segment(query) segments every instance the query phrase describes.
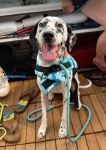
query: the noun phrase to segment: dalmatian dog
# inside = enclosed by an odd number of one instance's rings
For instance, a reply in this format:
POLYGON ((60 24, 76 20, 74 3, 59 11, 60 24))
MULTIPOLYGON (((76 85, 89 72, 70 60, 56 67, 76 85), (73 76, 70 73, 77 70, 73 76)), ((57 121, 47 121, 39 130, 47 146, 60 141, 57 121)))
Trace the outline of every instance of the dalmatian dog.
MULTIPOLYGON (((51 77, 50 70, 60 77, 61 71, 61 69, 57 67, 52 66, 51 62, 60 62, 63 58, 67 58, 69 55, 68 51, 69 52, 72 48, 74 45, 76 41, 76 36, 72 33, 70 28, 64 21, 57 17, 48 16, 39 21, 39 22, 33 29, 30 34, 30 41, 33 47, 34 47, 37 42, 39 45, 39 49, 37 59, 37 64, 38 64, 36 68, 37 70, 37 82, 39 87, 41 91, 41 95, 42 115, 42 121, 40 127, 38 131, 38 138, 40 139, 45 136, 47 128, 47 114, 48 100, 52 99, 54 95, 54 93, 62 93, 63 97, 63 112, 62 114, 60 126, 58 134, 59 134, 59 138, 63 138, 67 136, 66 131, 66 121, 67 97, 67 84, 64 80, 64 82, 56 82, 58 81, 54 82, 58 84, 50 89, 49 88, 48 87, 49 84, 52 84, 50 79, 51 77), (47 75, 49 74, 49 79, 44 79, 43 77, 47 75), (46 89, 44 88, 48 88, 49 90, 49 93, 46 89), (41 84, 42 85, 46 86, 42 88, 41 84), (57 71, 59 70, 60 72, 57 71)), ((74 102, 75 100, 75 107, 78 111, 81 107, 80 96, 79 88, 81 88, 81 86, 79 86, 80 81, 79 83, 77 72, 76 72, 72 69, 69 74, 69 78, 71 79, 71 85, 70 90, 72 94, 71 99, 73 99, 74 102)), ((82 86, 82 88, 87 88, 91 86, 91 82, 90 81, 88 85, 82 86)))

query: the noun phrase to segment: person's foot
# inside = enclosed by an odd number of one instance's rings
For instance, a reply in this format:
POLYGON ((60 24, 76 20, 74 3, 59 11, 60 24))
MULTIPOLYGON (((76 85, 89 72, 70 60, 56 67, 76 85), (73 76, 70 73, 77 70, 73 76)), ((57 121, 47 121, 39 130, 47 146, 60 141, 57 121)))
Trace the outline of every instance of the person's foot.
POLYGON ((9 82, 8 84, 8 79, 5 73, 1 67, 0 68, 0 97, 4 97, 9 93, 10 89, 9 82))

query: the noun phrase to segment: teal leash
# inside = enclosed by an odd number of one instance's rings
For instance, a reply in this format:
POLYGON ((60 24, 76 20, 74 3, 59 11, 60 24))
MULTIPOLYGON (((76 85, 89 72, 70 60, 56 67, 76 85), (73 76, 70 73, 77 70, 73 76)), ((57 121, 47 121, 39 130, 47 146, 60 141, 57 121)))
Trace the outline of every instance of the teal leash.
MULTIPOLYGON (((27 119, 32 122, 33 121, 35 121, 42 117, 42 113, 37 116, 33 118, 31 118, 32 115, 41 111, 42 111, 42 108, 38 108, 40 109, 35 110, 28 114, 27 119)), ((51 105, 47 107, 47 111, 48 111, 54 108, 54 105, 51 105)))
MULTIPOLYGON (((81 136, 87 127, 90 121, 91 116, 91 112, 90 110, 86 105, 82 104, 80 105, 83 107, 87 110, 88 116, 88 117, 83 127, 78 134, 78 135, 73 138, 71 138, 70 133, 70 105, 74 105, 74 103, 70 103, 70 90, 69 90, 71 86, 71 83, 69 81, 69 77, 67 71, 67 70, 63 65, 61 62, 49 62, 49 64, 54 65, 60 66, 61 70, 62 68, 66 74, 67 86, 67 109, 66 114, 67 124, 66 122, 67 128, 67 136, 70 142, 76 142, 81 136)), ((32 111, 32 112, 28 114, 27 119, 30 121, 34 121, 38 119, 43 115, 41 114, 34 118, 30 118, 31 114, 32 116, 33 114, 38 112, 42 110, 43 109, 37 109, 39 110, 32 111)), ((48 106, 47 111, 52 109, 55 107, 52 105, 50 106, 48 106)), ((48 63, 43 60, 42 59, 39 54, 40 59, 46 63, 48 63)))

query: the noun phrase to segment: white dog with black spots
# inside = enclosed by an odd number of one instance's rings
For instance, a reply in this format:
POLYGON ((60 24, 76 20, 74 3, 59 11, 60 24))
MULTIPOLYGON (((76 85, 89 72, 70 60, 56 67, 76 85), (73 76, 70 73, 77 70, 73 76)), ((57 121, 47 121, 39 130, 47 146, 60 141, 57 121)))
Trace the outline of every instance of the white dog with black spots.
POLYGON ((37 58, 37 72, 37 82, 41 91, 41 95, 42 113, 42 120, 41 125, 38 131, 38 138, 40 139, 45 136, 47 128, 47 114, 48 100, 52 99, 54 95, 54 93, 62 93, 63 97, 63 111, 59 130, 58 135, 59 133, 59 138, 63 138, 67 136, 66 129, 66 119, 67 99, 67 84, 63 79, 65 80, 63 75, 60 74, 63 73, 60 68, 53 68, 50 62, 59 62, 65 59, 70 58, 73 64, 71 64, 67 62, 64 63, 69 64, 68 68, 72 68, 69 72, 69 77, 71 81, 70 83, 71 85, 71 89, 70 89, 72 97, 71 98, 75 103, 75 107, 78 111, 81 107, 80 96, 79 88, 87 88, 91 86, 91 82, 89 82, 89 84, 85 86, 79 86, 80 81, 79 83, 77 72, 73 70, 75 69, 76 71, 76 63, 74 59, 70 56, 68 52, 70 52, 72 47, 73 47, 76 42, 76 37, 71 31, 71 30, 64 21, 57 17, 53 17, 49 16, 44 18, 34 27, 30 34, 30 40, 32 45, 36 44, 35 41, 39 44, 39 50, 37 58), (52 74, 50 71, 51 69, 53 73, 57 73, 54 75, 54 78, 58 78, 57 75, 58 73, 59 78, 63 81, 61 83, 60 80, 56 86, 53 86, 54 82, 57 83, 57 82, 53 81, 53 85, 50 80, 51 79, 52 79, 52 74), (49 83, 49 80, 50 82, 51 88, 48 87, 49 83), (48 75, 48 79, 44 79, 44 77, 47 77, 48 75), (46 86, 45 87, 45 88, 41 86, 42 85, 46 86))

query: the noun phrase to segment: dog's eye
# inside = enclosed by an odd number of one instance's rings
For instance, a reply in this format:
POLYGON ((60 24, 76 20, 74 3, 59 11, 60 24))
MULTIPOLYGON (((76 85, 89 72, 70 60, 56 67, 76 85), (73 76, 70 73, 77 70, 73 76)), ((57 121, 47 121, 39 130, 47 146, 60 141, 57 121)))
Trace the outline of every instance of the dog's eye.
POLYGON ((60 22, 57 26, 60 28, 64 27, 63 26, 60 22))
POLYGON ((45 27, 47 23, 45 22, 41 22, 43 23, 39 23, 39 26, 43 28, 44 27, 45 27))

